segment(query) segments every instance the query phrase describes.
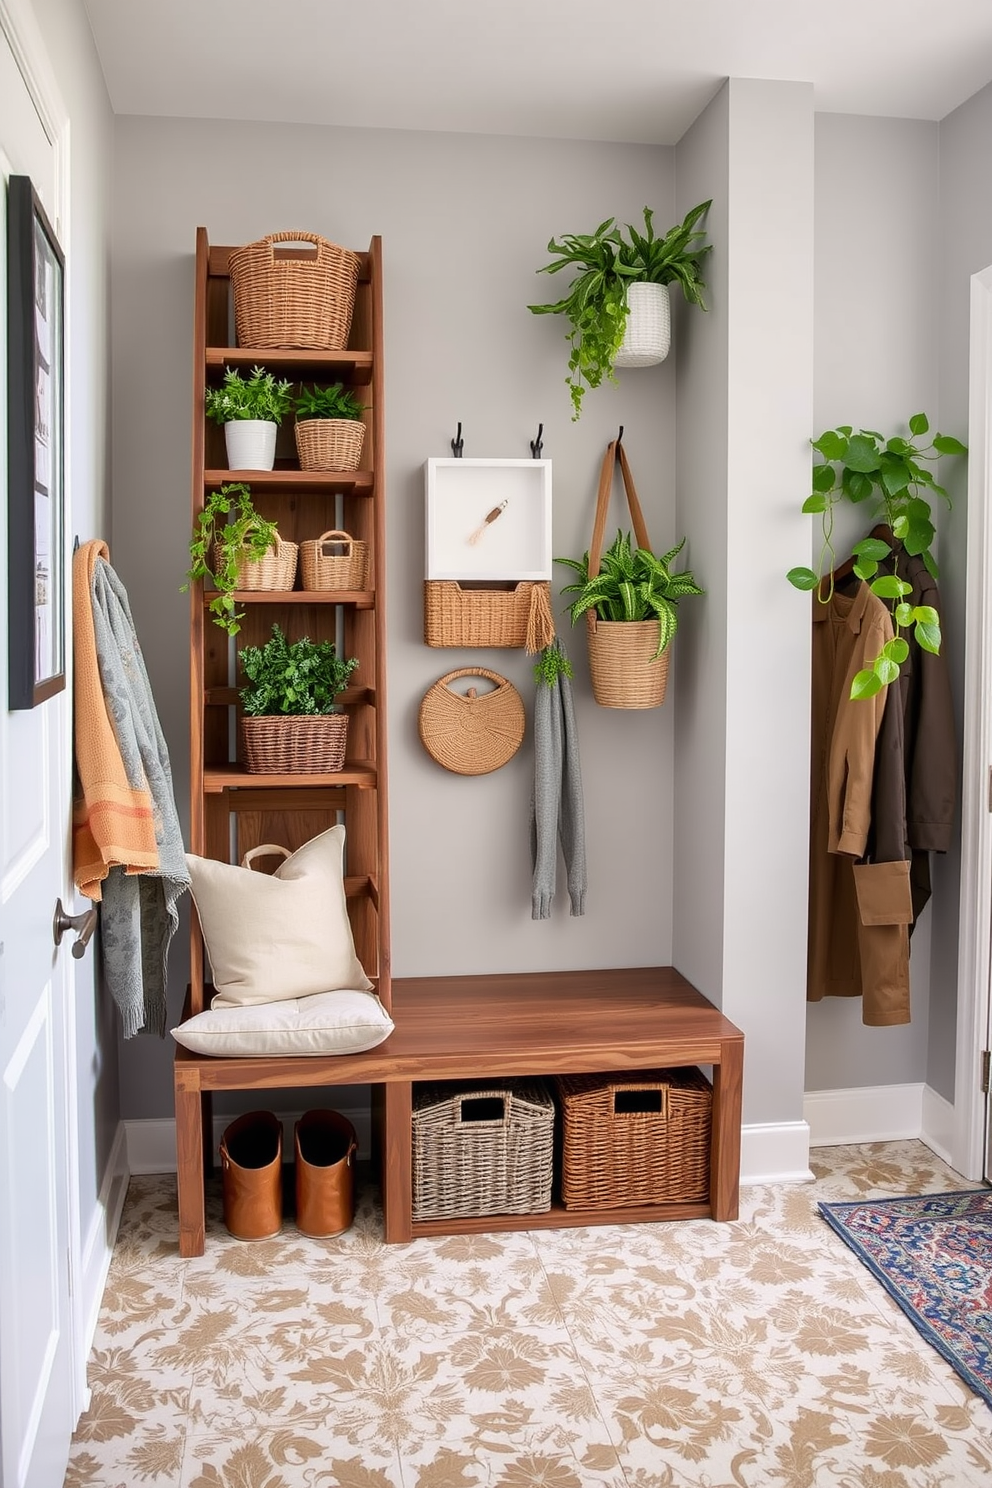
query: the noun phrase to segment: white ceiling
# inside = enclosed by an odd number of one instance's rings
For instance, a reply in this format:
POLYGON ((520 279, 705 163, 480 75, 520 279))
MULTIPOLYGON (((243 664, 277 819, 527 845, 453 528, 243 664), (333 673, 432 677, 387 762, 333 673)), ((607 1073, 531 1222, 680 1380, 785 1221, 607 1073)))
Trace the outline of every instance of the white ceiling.
POLYGON ((86 0, 114 110, 123 113, 494 133, 673 144, 727 76, 812 81, 817 110, 939 120, 992 78, 992 0, 612 0, 356 0, 350 4, 311 0, 86 0))

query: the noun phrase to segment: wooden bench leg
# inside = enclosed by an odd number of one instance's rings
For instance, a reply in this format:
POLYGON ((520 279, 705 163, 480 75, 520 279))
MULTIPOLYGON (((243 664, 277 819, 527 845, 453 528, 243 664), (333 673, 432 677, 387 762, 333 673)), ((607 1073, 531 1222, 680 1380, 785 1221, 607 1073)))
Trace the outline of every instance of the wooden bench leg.
POLYGON ((385 1085, 385 1099, 383 1128, 382 1187, 385 1239, 388 1244, 412 1240, 412 1084, 408 1082, 390 1082, 385 1085))
POLYGON ((720 1222, 738 1219, 739 1208, 740 1133, 741 1129, 743 1062, 743 1040, 729 1040, 721 1043, 721 1062, 713 1067, 713 1095, 711 1147, 710 1202, 713 1219, 720 1222))
POLYGON ((178 1208, 179 1214, 179 1252, 185 1258, 200 1256, 204 1253, 205 1226, 203 1103, 198 1082, 190 1089, 177 1070, 175 1094, 178 1208))

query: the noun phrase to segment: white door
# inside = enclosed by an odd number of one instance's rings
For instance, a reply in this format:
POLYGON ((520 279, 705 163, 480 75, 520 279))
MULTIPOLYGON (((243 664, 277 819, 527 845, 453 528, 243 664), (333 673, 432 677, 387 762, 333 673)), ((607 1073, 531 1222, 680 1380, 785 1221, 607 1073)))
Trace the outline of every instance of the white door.
MULTIPOLYGON (((69 1238, 69 1125, 72 1091, 67 1029, 71 983, 70 936, 55 950, 52 926, 56 898, 74 904, 67 880, 70 777, 70 695, 66 689, 30 710, 12 712, 7 709, 7 528, 0 520, 0 609, 4 639, 0 649, 0 1460, 2 1488, 54 1488, 62 1483, 70 1437, 75 1422, 69 1238)), ((13 173, 30 176, 53 225, 59 217, 58 158, 4 33, 0 28, 0 285, 7 284, 6 180, 13 173)), ((7 491, 7 370, 6 295, 0 296, 0 481, 5 490, 4 511, 14 493, 7 491)))

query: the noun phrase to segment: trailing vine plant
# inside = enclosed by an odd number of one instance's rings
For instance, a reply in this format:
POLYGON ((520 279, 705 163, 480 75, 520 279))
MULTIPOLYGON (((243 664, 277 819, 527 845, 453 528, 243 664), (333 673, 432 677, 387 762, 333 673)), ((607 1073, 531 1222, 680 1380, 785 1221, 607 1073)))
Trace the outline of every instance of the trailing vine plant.
POLYGON ((249 486, 243 483, 231 483, 209 493, 204 508, 197 517, 189 547, 191 564, 180 592, 184 592, 197 580, 211 580, 218 592, 208 603, 213 622, 232 636, 238 633, 244 612, 237 610, 234 596, 237 588, 238 565, 246 558, 254 562, 264 557, 275 542, 277 531, 276 524, 261 517, 254 509, 249 486))
MULTIPOLYGON (((925 413, 916 413, 909 419, 910 438, 895 436, 888 439, 876 431, 840 426, 823 434, 811 444, 822 458, 812 468, 812 492, 801 510, 821 517, 822 540, 817 568, 795 567, 786 576, 800 590, 816 590, 819 601, 828 604, 833 596, 836 555, 833 545, 834 516, 836 504, 844 499, 856 505, 871 501, 873 517, 886 523, 907 554, 920 557, 932 577, 938 578, 938 568, 931 549, 935 533, 929 494, 933 493, 951 505, 947 490, 937 482, 930 466, 940 457, 966 455, 967 447, 954 437, 938 433, 925 443, 931 426, 925 413)), ((933 606, 913 606, 906 600, 913 587, 893 573, 879 573, 879 566, 893 554, 890 544, 870 536, 854 545, 854 572, 879 597, 891 603, 895 635, 872 662, 853 677, 851 698, 869 698, 897 679, 910 650, 903 631, 912 628, 915 639, 924 650, 938 654, 941 642, 940 617, 933 606)))

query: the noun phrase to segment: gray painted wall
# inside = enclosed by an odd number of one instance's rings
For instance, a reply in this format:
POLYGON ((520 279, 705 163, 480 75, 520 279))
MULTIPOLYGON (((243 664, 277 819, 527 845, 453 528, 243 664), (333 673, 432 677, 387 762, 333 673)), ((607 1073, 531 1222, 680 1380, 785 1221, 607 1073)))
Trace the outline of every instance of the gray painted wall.
MULTIPOLYGON (((988 163, 992 142, 992 84, 944 119, 939 126, 940 186, 937 217, 940 276, 935 302, 939 319, 940 427, 968 442, 970 277, 992 265, 992 202, 988 188, 988 163)), ((934 978, 931 996, 931 1032, 927 1070, 927 1081, 947 1098, 953 1100, 957 995, 956 991, 959 893, 989 893, 989 885, 959 885, 960 865, 957 850, 938 866, 939 903, 935 899, 933 924, 934 978)), ((966 472, 951 465, 941 478, 951 492, 955 506, 941 533, 942 598, 952 643, 952 674, 960 727, 963 702, 967 503, 966 472)))
MULTIPOLYGON (((814 436, 843 422, 893 433, 906 431, 909 416, 924 409, 935 422, 938 408, 937 362, 939 226, 936 213, 925 207, 938 199, 937 125, 928 122, 822 114, 816 117, 814 436), (893 231, 889 217, 870 196, 880 181, 895 200, 920 202, 912 232, 893 231)), ((930 1003, 932 904, 925 910, 911 942, 911 1023, 905 1027, 867 1028, 861 1022, 861 1000, 828 999, 808 1007, 806 1089, 815 1090, 920 1082, 926 1077, 930 1003)), ((870 515, 850 507, 839 514, 835 547, 841 561, 874 523, 870 515)), ((960 627, 948 625, 946 643, 954 656, 960 648, 960 627)), ((941 588, 946 609, 951 580, 941 588)), ((945 898, 947 883, 939 883, 937 899, 945 898)))
MULTIPOLYGON (((570 421, 563 322, 528 314, 527 303, 558 298, 556 278, 536 275, 552 234, 589 231, 609 215, 636 222, 645 204, 655 207, 660 229, 675 219, 672 150, 591 143, 119 117, 116 124, 113 280, 114 452, 114 560, 129 590, 172 756, 182 810, 187 794, 188 610, 179 588, 188 562, 193 246, 198 223, 216 243, 241 243, 282 228, 306 227, 359 248, 381 232, 385 265, 390 804, 394 974, 401 975, 668 963, 672 954, 673 707, 636 714, 599 709, 591 699, 582 633, 561 627, 575 664, 589 864, 587 915, 571 919, 562 878, 551 922, 531 921, 528 816, 533 770, 529 739, 512 763, 492 776, 467 779, 441 771, 422 750, 415 725, 419 701, 437 676, 473 660, 501 671, 532 699, 531 663, 522 652, 466 652, 428 649, 422 641, 423 461, 444 454, 461 419, 468 455, 526 457, 540 421, 554 470, 554 552, 574 556, 589 546, 601 454, 621 423, 652 542, 663 549, 677 541, 674 506, 674 357, 658 368, 621 373, 621 384, 588 395, 580 423, 570 421)), ((171 1038, 165 1045, 139 1039, 122 1048, 122 1111, 127 1118, 171 1115, 171 1038)), ((181 937, 173 963, 172 1005, 178 1014, 187 972, 181 937)), ((617 492, 609 525, 630 525, 617 492)))
MULTIPOLYGON (((67 251, 67 482, 74 531, 83 539, 109 535, 109 284, 110 172, 112 156, 112 114, 85 13, 77 0, 33 0, 33 6, 70 122, 69 189, 70 194, 67 251)), ((116 1010, 95 982, 95 956, 91 953, 75 966, 75 1056, 78 1096, 75 1117, 78 1145, 80 1230, 84 1240, 97 1217, 97 1199, 107 1166, 119 1116, 116 1010)))

